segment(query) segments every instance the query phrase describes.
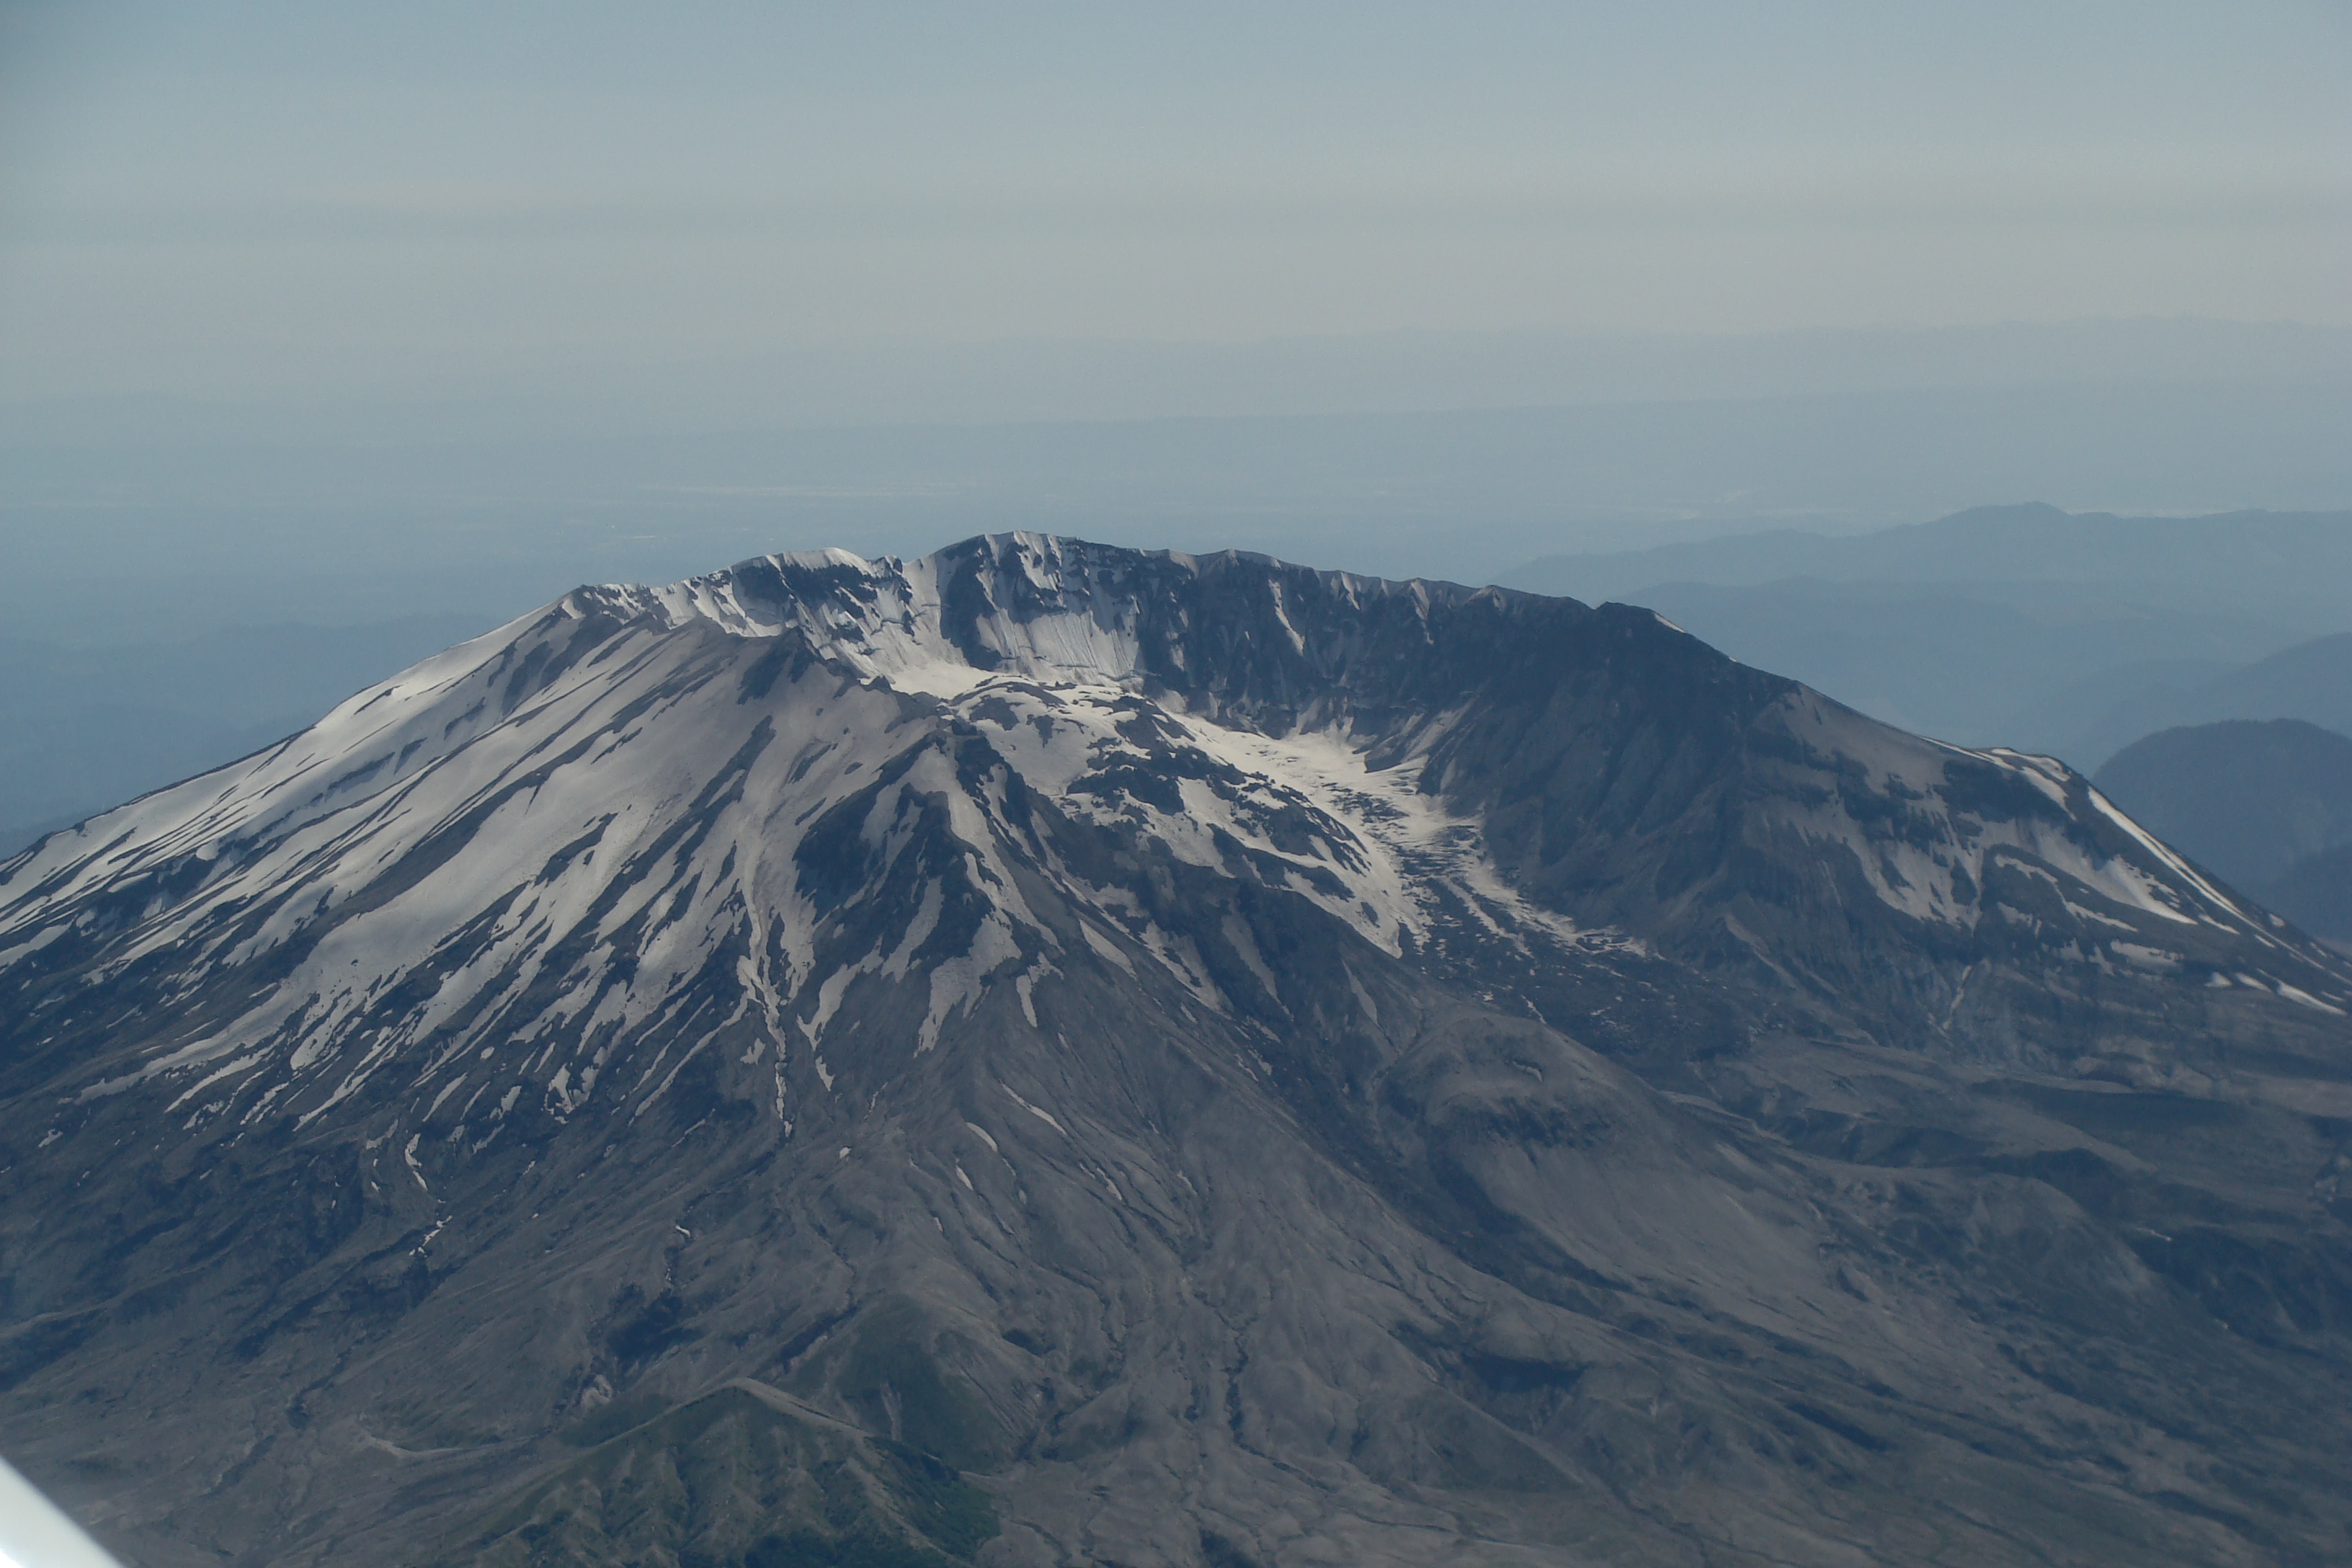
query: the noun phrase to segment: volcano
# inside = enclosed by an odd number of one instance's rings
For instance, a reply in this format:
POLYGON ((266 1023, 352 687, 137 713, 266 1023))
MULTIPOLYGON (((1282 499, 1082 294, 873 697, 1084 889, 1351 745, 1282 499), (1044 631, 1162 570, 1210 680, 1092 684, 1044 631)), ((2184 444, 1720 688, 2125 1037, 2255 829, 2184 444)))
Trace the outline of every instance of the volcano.
POLYGON ((906 561, 779 554, 667 587, 592 586, 359 693, 299 736, 47 838, 0 868, 0 1449, 131 1564, 1035 1565, 2323 1563, 2352 1552, 2352 968, 2166 847, 2057 761, 1915 738, 1715 651, 1644 609, 1013 533, 906 561))

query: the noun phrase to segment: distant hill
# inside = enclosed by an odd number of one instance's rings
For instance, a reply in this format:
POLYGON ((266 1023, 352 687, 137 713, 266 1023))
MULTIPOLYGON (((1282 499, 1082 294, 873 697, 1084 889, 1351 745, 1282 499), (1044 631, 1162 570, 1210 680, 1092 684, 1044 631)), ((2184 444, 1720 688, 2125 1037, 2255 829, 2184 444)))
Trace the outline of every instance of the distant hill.
POLYGON ((2166 730, 2126 747, 2098 771, 2093 783, 2128 815, 2221 876, 2242 887, 2276 878, 2302 857, 2352 841, 2352 739, 2295 719, 2262 721, 2234 721, 2166 730))
POLYGON ((2352 845, 2342 845, 2305 857, 2258 891, 2263 902, 2291 919, 2312 934, 2325 939, 2340 948, 2352 947, 2352 845))
POLYGON ((2352 512, 2235 512, 2192 518, 2128 517, 2032 505, 1978 508, 1931 522, 1853 535, 1781 529, 1625 552, 1545 557, 1506 575, 1506 584, 1600 603, 1614 599, 1652 606, 1738 659, 1800 679, 1877 717, 1964 745, 2011 744, 2092 768, 2136 738, 2167 727, 2238 718, 2294 717, 2352 731, 2352 512))
POLYGON ((2094 784, 2127 814, 2217 874, 2314 932, 2337 941, 2352 938, 2352 738, 2296 719, 2261 721, 2233 721, 2165 730, 2127 746, 2098 771, 2094 784))
POLYGON ((2064 754, 2074 764, 2095 768, 2134 738, 2161 730, 2233 720, 2294 719, 2352 736, 2352 634, 2338 633, 2300 643, 2247 665, 2232 667, 2207 658, 2172 658, 2105 669, 2050 692, 2011 721, 2010 741, 2024 749, 2064 754))
POLYGON ((2221 658, 2169 656, 2089 671, 2042 687, 2002 720, 2005 742, 2031 752, 2064 757, 2074 766, 2094 771, 2130 742, 2151 733, 2184 723, 2226 717, 2258 718, 2294 716, 2256 711, 2186 714, 2184 696, 2243 666, 2221 658))
POLYGON ((2226 672, 2193 690, 2187 698, 2188 710, 2207 717, 2294 717, 2345 734, 2352 734, 2352 634, 2336 634, 2300 644, 2242 668, 2226 672))
POLYGON ((2274 649, 2281 629, 2255 616, 2167 611, 2078 596, 2049 603, 2012 603, 1934 584, 1843 583, 1806 578, 1749 587, 1674 582, 1645 590, 1633 598, 1740 661, 1799 679, 1883 721, 1963 745, 2013 744, 2087 766, 2158 724, 2131 722, 2096 754, 2086 758, 2062 708, 2058 723, 2027 721, 2083 672, 2164 668, 2185 682, 2226 671, 2274 649))

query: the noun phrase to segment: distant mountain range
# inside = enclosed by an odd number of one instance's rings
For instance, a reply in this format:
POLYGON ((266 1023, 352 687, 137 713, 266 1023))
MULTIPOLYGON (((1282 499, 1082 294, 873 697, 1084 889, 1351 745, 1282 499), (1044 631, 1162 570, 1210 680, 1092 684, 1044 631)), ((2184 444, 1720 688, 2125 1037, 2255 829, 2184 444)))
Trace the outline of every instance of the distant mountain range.
MULTIPOLYGON (((1758 394, 1772 378, 1705 376, 1652 395, 1513 397, 1490 382, 1486 405, 1119 418, 1108 388, 1072 381, 1049 416, 1003 413, 1012 389, 967 363, 962 417, 944 422, 784 426, 761 420, 751 393, 709 412, 711 374, 677 369, 657 416, 604 416, 530 432, 475 403, 441 407, 429 434, 386 409, 197 407, 157 425, 115 406, 1 418, 0 624, 40 640, 161 640, 284 617, 356 622, 536 604, 576 581, 656 581, 759 550, 820 543, 916 554, 976 531, 1036 527, 1203 552, 1236 546, 1380 574, 1486 582, 1538 555, 1734 533, 1757 525, 1850 531, 1938 516, 1987 498, 2029 498, 2128 514, 2338 507, 2352 491, 2352 365, 2338 352, 2332 374, 2248 381, 2047 378, 1995 385, 1969 372, 1935 384, 1802 376, 1802 389, 1758 394)), ((831 402, 840 386, 820 363, 772 378, 786 402, 831 402)), ((1264 386, 1244 354, 1219 374, 1228 386, 1264 386)), ((1144 374, 1129 387, 1160 390, 1170 381, 1144 374)), ((1335 363, 1325 385, 1360 381, 1335 363)), ((1681 575, 1648 571, 1626 590, 1681 575)))
MULTIPOLYGON (((2247 665, 2216 669, 2192 662, 2162 662, 2122 667, 2070 691, 2071 721, 2099 740, 2144 735, 2160 729, 2231 720, 2294 719, 2342 735, 2352 735, 2352 635, 2336 634, 2304 642, 2247 665)), ((2086 755, 2098 753, 2097 742, 2084 747, 2086 755)))
POLYGON ((1505 578, 1529 590, 1647 604, 1742 660, 1790 674, 1880 717, 1964 744, 2015 744, 2094 768, 2120 747, 2157 728, 2229 718, 2300 717, 2337 727, 2352 721, 2352 513, 2229 513, 2191 519, 2075 514, 2037 505, 1979 509, 1928 523, 1849 536, 1790 531, 1534 562, 1505 578))
POLYGON ((587 587, 358 692, 296 737, 47 838, 0 868, 0 1447, 132 1563, 1245 1567, 1314 1564, 2325 1564, 2352 1538, 2352 965, 2189 862, 2060 763, 1918 739, 1718 652, 1643 609, 1014 533, 909 560, 776 555, 665 587, 587 587))

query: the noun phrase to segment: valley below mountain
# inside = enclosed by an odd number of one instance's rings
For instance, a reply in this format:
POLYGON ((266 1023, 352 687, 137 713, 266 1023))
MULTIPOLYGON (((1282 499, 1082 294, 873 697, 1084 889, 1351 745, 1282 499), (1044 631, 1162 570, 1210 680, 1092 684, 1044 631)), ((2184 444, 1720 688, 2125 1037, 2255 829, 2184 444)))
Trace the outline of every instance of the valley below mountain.
POLYGON ((1006 533, 912 560, 773 555, 666 587, 591 586, 359 692, 301 734, 46 838, 0 868, 0 1449, 130 1564, 1178 1565, 1434 1564, 2322 1564, 2352 1548, 2352 963, 2199 869, 2055 760, 1922 740, 1740 663, 1637 607, 1006 533))

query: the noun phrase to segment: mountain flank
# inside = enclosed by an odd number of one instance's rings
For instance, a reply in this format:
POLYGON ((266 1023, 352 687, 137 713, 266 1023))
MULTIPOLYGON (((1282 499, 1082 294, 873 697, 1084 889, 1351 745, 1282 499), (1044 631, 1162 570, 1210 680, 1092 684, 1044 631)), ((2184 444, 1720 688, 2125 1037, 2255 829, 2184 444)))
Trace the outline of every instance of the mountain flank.
POLYGON ((362 691, 296 737, 45 839, 0 868, 0 1447, 131 1563, 775 1564, 2326 1563, 2351 1540, 2352 966, 2183 857, 2057 761, 1920 740, 1717 652, 1643 608, 1008 533, 912 560, 771 555, 667 587, 591 586, 362 691))

